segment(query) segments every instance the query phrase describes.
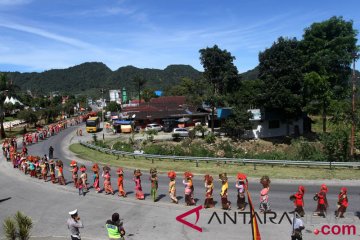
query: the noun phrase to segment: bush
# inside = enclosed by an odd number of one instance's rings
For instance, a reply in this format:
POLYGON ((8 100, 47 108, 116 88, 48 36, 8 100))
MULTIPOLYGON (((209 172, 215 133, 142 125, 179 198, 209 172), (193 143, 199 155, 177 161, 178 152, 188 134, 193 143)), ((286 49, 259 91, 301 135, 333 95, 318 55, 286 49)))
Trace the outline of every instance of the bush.
POLYGON ((212 151, 204 147, 203 145, 199 144, 192 144, 190 147, 190 154, 191 156, 200 157, 214 157, 215 155, 216 154, 212 151))
POLYGON ((216 136, 212 133, 211 133, 205 136, 205 142, 209 144, 214 143, 215 143, 216 139, 216 136))
POLYGON ((117 142, 113 145, 113 149, 121 151, 129 152, 133 152, 134 150, 134 148, 132 144, 123 142, 117 142))
POLYGON ((29 240, 30 238, 30 232, 33 226, 32 220, 28 217, 18 211, 13 218, 9 217, 5 219, 3 223, 3 227, 6 238, 6 239, 11 240, 15 240, 17 236, 19 240, 29 240))
POLYGON ((321 137, 321 142, 323 143, 324 147, 324 152, 327 158, 327 160, 332 161, 347 161, 349 156, 349 139, 348 132, 343 129, 335 129, 335 130, 329 133, 324 133, 321 137))
POLYGON ((291 145, 294 149, 295 152, 293 156, 294 160, 309 160, 320 161, 324 161, 326 157, 325 156, 323 152, 321 147, 317 145, 321 145, 307 141, 302 138, 299 139, 294 141, 293 141, 291 145))
POLYGON ((109 148, 109 147, 105 142, 101 140, 102 141, 97 141, 96 140, 95 145, 103 148, 109 148))

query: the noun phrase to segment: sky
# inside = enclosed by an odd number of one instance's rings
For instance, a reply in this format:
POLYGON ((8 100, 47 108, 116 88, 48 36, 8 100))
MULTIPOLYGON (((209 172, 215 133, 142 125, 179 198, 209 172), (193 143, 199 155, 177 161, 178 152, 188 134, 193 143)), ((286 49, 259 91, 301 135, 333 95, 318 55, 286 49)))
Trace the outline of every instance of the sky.
POLYGON ((356 0, 341 1, 335 0, 304 0, 300 1, 268 0, 165 0, 16 0, 0 0, 0 71, 38 72, 51 69, 66 68, 85 62, 103 62, 113 70, 129 65, 141 68, 156 68, 163 69, 172 64, 186 64, 203 71, 199 58, 199 50, 217 44, 221 49, 225 49, 236 57, 235 64, 241 73, 258 66, 258 54, 271 46, 276 39, 281 36, 301 39, 304 29, 313 23, 322 21, 334 16, 343 16, 345 20, 353 20, 355 29, 360 30, 360 1, 356 0))

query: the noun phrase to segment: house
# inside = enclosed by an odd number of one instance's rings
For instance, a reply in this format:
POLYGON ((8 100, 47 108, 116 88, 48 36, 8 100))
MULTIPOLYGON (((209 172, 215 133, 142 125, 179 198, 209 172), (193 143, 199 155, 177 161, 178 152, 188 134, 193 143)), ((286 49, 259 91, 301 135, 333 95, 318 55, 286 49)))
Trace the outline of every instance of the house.
POLYGON ((151 99, 150 102, 140 102, 136 101, 137 104, 131 104, 123 105, 121 116, 122 119, 131 119, 135 121, 135 125, 144 128, 147 124, 152 123, 157 123, 162 125, 166 122, 171 122, 171 120, 177 121, 179 125, 184 126, 191 126, 195 124, 195 122, 203 122, 207 119, 208 113, 197 112, 197 108, 195 108, 186 104, 186 97, 182 96, 167 96, 165 97, 160 97, 151 99), (187 120, 185 121, 178 121, 180 120, 187 120))
POLYGON ((253 116, 250 120, 252 124, 252 130, 247 130, 244 135, 245 138, 255 139, 264 138, 268 138, 288 136, 299 136, 311 131, 311 120, 307 115, 302 112, 299 113, 298 116, 288 120, 280 110, 273 110, 265 109, 267 110, 255 109, 249 109, 253 116))

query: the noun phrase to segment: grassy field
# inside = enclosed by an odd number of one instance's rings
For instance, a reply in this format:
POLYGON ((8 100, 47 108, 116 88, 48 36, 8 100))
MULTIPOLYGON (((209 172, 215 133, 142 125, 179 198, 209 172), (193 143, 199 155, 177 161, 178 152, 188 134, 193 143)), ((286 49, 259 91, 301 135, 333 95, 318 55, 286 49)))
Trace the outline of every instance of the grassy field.
MULTIPOLYGON (((12 128, 11 131, 9 129, 5 130, 6 136, 8 138, 9 138, 17 136, 22 136, 23 134, 24 127, 19 127, 15 128, 12 128)), ((28 134, 30 132, 34 132, 38 129, 35 128, 32 128, 28 127, 27 130, 28 134)))
POLYGON ((154 159, 154 160, 142 158, 136 158, 121 157, 110 155, 89 149, 79 144, 72 144, 69 149, 79 157, 90 161, 117 167, 133 168, 139 168, 148 171, 150 168, 155 167, 161 172, 166 172, 170 170, 174 170, 178 172, 191 171, 198 174, 205 174, 207 173, 216 175, 222 172, 226 172, 231 176, 235 176, 239 172, 244 172, 250 177, 260 177, 264 175, 268 175, 276 179, 346 179, 360 179, 360 170, 352 169, 339 169, 333 170, 321 168, 292 167, 268 166, 261 166, 257 165, 255 170, 253 165, 218 164, 212 163, 200 162, 197 168, 195 162, 185 161, 160 160, 154 159))

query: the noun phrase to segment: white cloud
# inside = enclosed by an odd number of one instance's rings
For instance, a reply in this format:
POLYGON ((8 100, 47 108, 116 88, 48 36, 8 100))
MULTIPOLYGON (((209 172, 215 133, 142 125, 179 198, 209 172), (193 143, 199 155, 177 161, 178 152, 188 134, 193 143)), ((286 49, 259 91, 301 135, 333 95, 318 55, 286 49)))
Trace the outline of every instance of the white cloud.
POLYGON ((37 35, 45 38, 50 39, 67 44, 68 45, 81 48, 91 48, 94 47, 90 44, 80 40, 73 38, 65 36, 64 36, 54 33, 38 28, 26 25, 9 22, 3 21, 0 20, 0 27, 2 27, 10 29, 28 33, 35 35, 37 35))

